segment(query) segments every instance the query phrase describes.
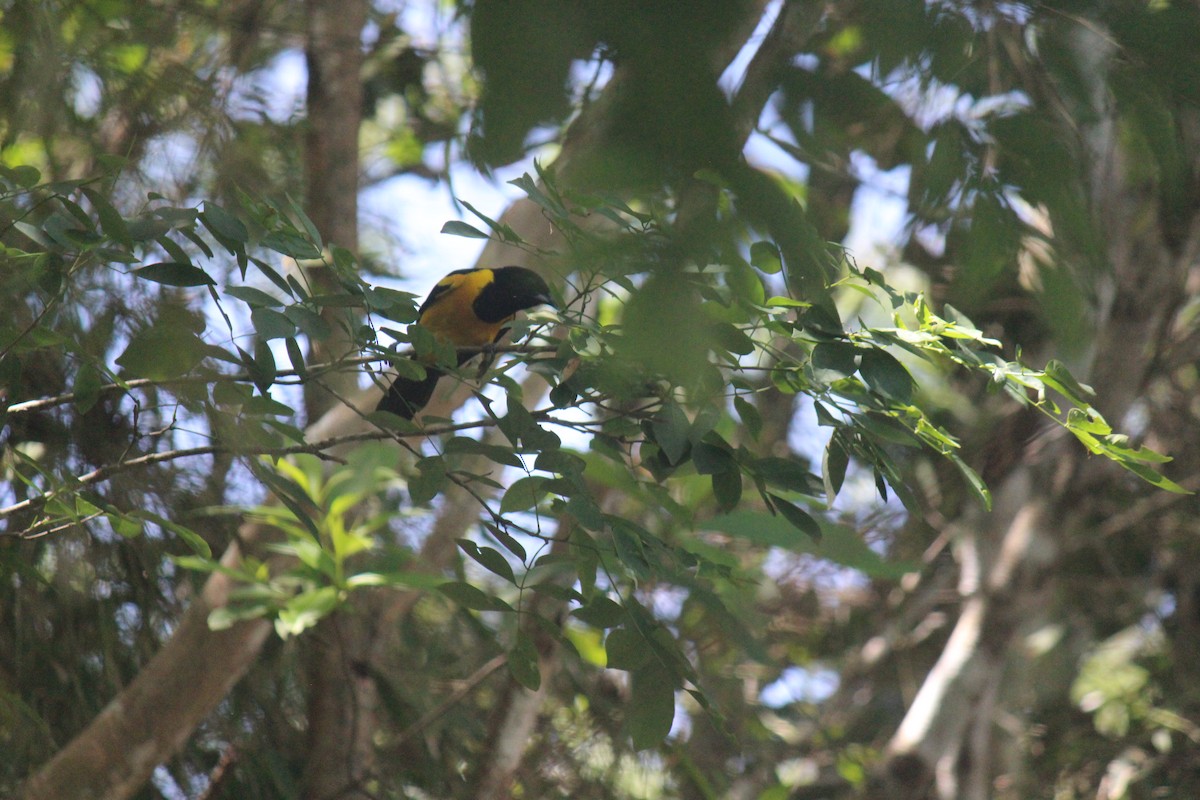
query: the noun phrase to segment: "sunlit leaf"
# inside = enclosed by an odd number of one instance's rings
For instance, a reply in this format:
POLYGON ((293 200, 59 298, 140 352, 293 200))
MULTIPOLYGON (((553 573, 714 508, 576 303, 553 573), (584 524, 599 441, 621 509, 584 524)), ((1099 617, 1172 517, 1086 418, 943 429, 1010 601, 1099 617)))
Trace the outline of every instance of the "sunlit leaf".
POLYGON ((444 234, 464 237, 468 238, 485 239, 489 239, 489 234, 483 232, 467 223, 462 221, 453 220, 445 223, 440 232, 444 234))

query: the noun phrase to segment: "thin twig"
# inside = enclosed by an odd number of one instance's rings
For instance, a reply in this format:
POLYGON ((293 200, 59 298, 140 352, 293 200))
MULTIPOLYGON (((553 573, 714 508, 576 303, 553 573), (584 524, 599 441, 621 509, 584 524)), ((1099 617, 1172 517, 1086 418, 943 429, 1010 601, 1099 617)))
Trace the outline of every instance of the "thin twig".
POLYGON ((440 703, 399 734, 396 744, 403 743, 414 736, 458 703, 487 677, 506 663, 508 657, 507 653, 501 653, 491 659, 464 680, 440 703))
MULTIPOLYGON (((104 465, 86 474, 73 478, 59 489, 0 509, 0 519, 37 508, 64 491, 75 491, 82 487, 102 482, 117 474, 139 468, 177 459, 209 455, 259 456, 281 457, 300 454, 308 454, 339 463, 345 463, 342 459, 325 451, 337 446, 353 442, 394 440, 402 443, 407 438, 432 436, 469 430, 497 427, 498 423, 494 418, 424 427, 410 432, 383 429, 333 436, 317 442, 303 443, 281 447, 241 448, 224 445, 210 445, 151 453, 124 461, 104 465)), ((547 410, 531 412, 533 417, 551 424, 577 428, 577 423, 556 420, 547 410)), ((26 538, 32 530, 42 536, 49 531, 39 532, 36 527, 16 532, 2 531, 0 536, 15 536, 26 538)), ((451 473, 447 477, 460 485, 462 480, 451 473)))
MULTIPOLYGON (((200 376, 194 375, 162 380, 141 378, 118 383, 104 384, 97 391, 104 393, 157 386, 176 386, 225 382, 253 382, 252 376, 246 372, 223 375, 200 376)), ((305 380, 310 380, 313 375, 353 366, 411 357, 411 350, 391 355, 382 354, 349 358, 336 362, 315 364, 305 369, 305 380)), ((532 355, 557 352, 558 347, 554 345, 518 345, 493 345, 485 347, 461 347, 456 349, 460 355, 471 356, 484 352, 495 353, 516 353, 532 355)), ((58 395, 9 405, 7 412, 11 415, 34 411, 74 402, 78 396, 74 391, 58 395)), ((296 369, 286 369, 276 372, 278 377, 300 377, 296 369)), ((288 385, 292 382, 275 381, 279 384, 288 385)))

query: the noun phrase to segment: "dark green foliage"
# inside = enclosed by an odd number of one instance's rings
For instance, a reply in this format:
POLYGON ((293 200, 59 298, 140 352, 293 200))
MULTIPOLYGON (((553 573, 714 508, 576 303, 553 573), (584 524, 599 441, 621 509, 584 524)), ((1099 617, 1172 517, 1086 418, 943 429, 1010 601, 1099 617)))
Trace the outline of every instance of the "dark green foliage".
MULTIPOLYGON (((532 319, 514 329, 519 352, 502 354, 488 374, 494 388, 451 427, 368 417, 346 463, 320 462, 293 408, 296 386, 322 380, 325 366, 304 363, 310 344, 346 328, 363 351, 415 381, 426 373, 410 352, 452 369, 459 362, 417 327, 414 296, 363 281, 364 261, 319 238, 298 197, 297 123, 213 110, 223 101, 209 59, 228 51, 241 75, 269 61, 300 31, 281 9, 170 14, 129 3, 18 3, 6 12, 0 54, 0 420, 3 421, 4 521, 0 522, 0 793, 85 727, 160 647, 237 530, 231 508, 277 531, 270 564, 251 557, 233 570, 240 590, 209 620, 216 627, 267 617, 276 625, 263 659, 142 796, 199 795, 219 762, 236 753, 224 796, 299 796, 306 709, 294 638, 339 615, 419 596, 389 628, 371 663, 346 666, 379 692, 379 796, 473 797, 473 770, 493 747, 498 708, 513 686, 546 692, 531 754, 516 780, 525 797, 720 797, 744 789, 765 800, 806 792, 789 769, 811 769, 830 795, 849 796, 882 758, 886 741, 943 638, 958 575, 948 521, 975 523, 993 500, 980 475, 1046 444, 1029 417, 1070 432, 1094 482, 1076 496, 1098 533, 1056 532, 1072 549, 1046 600, 1054 621, 1013 650, 1042 646, 1037 636, 1062 637, 1022 663, 1037 677, 1005 708, 1006 741, 1026 772, 996 777, 1014 796, 1092 797, 1109 764, 1141 764, 1129 795, 1190 792, 1195 778, 1193 506, 1146 490, 1184 489, 1163 474, 1192 475, 1195 375, 1190 312, 1163 320, 1171 348, 1145 352, 1163 373, 1151 373, 1132 419, 1138 438, 1122 436, 1095 408, 1108 402, 1052 357, 1077 359, 1113 263, 1098 221, 1107 187, 1092 182, 1093 128, 1113 114, 1140 200, 1128 209, 1175 254, 1187 254, 1198 192, 1192 139, 1200 83, 1197 10, 1188 3, 1056 3, 1034 8, 878 0, 836 7, 773 75, 772 110, 759 121, 778 162, 744 161, 733 105, 716 83, 713 46, 739 28, 749 4, 711 1, 466 3, 480 102, 472 110, 455 105, 464 94, 437 86, 441 54, 416 48, 394 19, 377 13, 378 38, 369 43, 367 109, 378 114, 367 181, 414 169, 435 176, 423 162, 430 141, 456 157, 460 114, 473 115, 469 157, 490 167, 510 163, 576 112, 610 61, 623 87, 599 119, 604 129, 578 131, 606 144, 574 166, 570 188, 541 164, 513 181, 561 236, 561 253, 537 252, 569 278, 552 327, 532 319), (875 167, 909 175, 901 256, 844 253, 850 200, 875 167), (191 135, 199 110, 223 132, 197 145, 195 173, 176 186, 139 183, 144 158, 168 134, 191 135), (435 535, 433 517, 472 492, 479 523, 447 543, 451 567, 426 573, 415 555, 435 535), (761 690, 795 674, 843 681, 830 701, 810 685, 792 700, 769 706, 761 690), (1113 56, 1096 94, 1097 76, 1080 67, 1078 35, 1102 31, 1113 56), (517 363, 552 383, 549 400, 522 405, 517 363), (319 292, 288 259, 322 260, 334 280, 319 292), (1007 440, 993 431, 1001 410, 1026 406, 1007 440), (89 112, 72 81, 97 80, 99 107, 89 112), (663 786, 631 786, 629 775, 663 775, 663 786), (978 451, 978 440, 1001 441, 1016 453, 978 451), (581 220, 602 217, 613 227, 602 237, 581 220), (812 409, 818 436, 790 413, 812 409), (1114 462, 1131 480, 1111 479, 1098 465, 1114 462), (908 281, 900 266, 923 270, 925 283, 908 281)), ((443 232, 537 250, 527 232, 477 213, 443 232)))

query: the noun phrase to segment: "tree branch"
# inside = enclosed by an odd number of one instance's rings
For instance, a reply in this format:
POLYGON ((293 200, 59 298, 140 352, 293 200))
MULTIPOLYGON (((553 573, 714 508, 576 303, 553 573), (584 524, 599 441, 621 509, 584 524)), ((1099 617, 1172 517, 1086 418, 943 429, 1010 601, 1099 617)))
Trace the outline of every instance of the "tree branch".
MULTIPOLYGON (((103 384, 97 391, 101 394, 123 392, 134 389, 221 383, 254 383, 254 378, 248 371, 210 376, 192 375, 169 379, 156 379, 140 378, 117 383, 103 384)), ((322 362, 305 368, 302 380, 292 381, 275 381, 275 385, 293 385, 302 384, 320 375, 350 367, 415 357, 414 351, 410 348, 394 354, 350 357, 334 362, 322 362)), ((497 344, 484 347, 474 346, 459 347, 455 351, 461 356, 474 356, 483 353, 535 355, 558 352, 556 345, 497 344)), ((74 391, 13 404, 6 409, 9 415, 23 414, 75 402, 78 396, 74 391)), ((282 369, 277 371, 277 377, 301 377, 300 371, 293 369, 282 369)))

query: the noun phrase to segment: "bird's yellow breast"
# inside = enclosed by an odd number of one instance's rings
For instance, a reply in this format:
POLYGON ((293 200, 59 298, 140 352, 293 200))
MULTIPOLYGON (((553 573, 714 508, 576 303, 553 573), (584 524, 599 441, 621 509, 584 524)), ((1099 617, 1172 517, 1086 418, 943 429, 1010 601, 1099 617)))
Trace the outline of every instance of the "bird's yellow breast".
POLYGON ((484 287, 494 280, 493 270, 481 269, 465 273, 449 275, 437 284, 419 319, 420 324, 440 339, 457 346, 483 346, 493 342, 503 326, 512 317, 493 323, 484 322, 477 317, 472 305, 484 287))

